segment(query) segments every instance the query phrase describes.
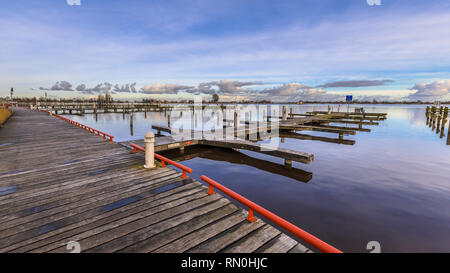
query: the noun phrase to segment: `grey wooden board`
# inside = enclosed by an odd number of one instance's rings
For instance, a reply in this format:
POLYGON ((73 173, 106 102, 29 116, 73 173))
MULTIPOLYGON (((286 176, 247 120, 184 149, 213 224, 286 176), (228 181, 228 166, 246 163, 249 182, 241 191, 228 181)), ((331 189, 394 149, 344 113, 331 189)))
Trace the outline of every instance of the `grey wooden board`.
MULTIPOLYGON (((190 178, 182 179, 180 172, 167 167, 148 170, 143 168, 144 157, 142 153, 133 154, 130 150, 117 143, 108 141, 57 118, 41 112, 17 108, 13 117, 0 130, 0 252, 69 252, 66 245, 70 241, 79 241, 84 252, 183 252, 196 249, 211 252, 221 251, 230 245, 223 242, 225 237, 229 243, 239 243, 239 251, 248 252, 264 249, 280 252, 286 252, 287 245, 297 245, 298 242, 289 237, 279 241, 273 240, 281 237, 279 232, 271 227, 266 231, 259 228, 269 226, 260 219, 254 223, 247 222, 245 212, 220 194, 207 195, 207 187, 190 178), (211 244, 216 241, 217 248, 211 244)), ((170 138, 162 139, 161 145, 174 144, 170 138)))
MULTIPOLYGON (((178 142, 172 139, 174 141, 170 144, 162 144, 170 149, 178 148, 197 144, 218 147, 227 148, 248 150, 286 159, 308 164, 312 162, 314 158, 313 154, 306 153, 288 149, 280 148, 276 148, 266 145, 262 144, 254 143, 250 141, 238 139, 232 140, 209 140, 207 139, 187 141, 178 142)), ((122 142, 122 144, 129 147, 129 143, 134 143, 142 147, 145 144, 143 140, 135 140, 137 141, 122 142)), ((169 150, 158 143, 158 138, 156 138, 155 152, 169 150)), ((169 141, 171 140, 164 136, 164 141, 169 141)))

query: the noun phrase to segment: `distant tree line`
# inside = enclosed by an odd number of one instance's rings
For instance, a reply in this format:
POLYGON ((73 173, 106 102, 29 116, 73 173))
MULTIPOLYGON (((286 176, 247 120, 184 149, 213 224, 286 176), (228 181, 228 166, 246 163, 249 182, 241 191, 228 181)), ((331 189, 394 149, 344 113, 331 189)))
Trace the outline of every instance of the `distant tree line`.
MULTIPOLYGON (((195 100, 189 99, 185 99, 171 100, 163 99, 145 98, 140 100, 124 100, 114 99, 109 95, 104 96, 100 95, 96 98, 57 98, 35 97, 14 97, 14 101, 26 103, 35 103, 39 101, 44 102, 53 102, 76 103, 95 103, 99 101, 103 103, 125 103, 138 102, 151 103, 174 104, 176 103, 181 104, 193 104, 195 100)), ((343 101, 281 101, 259 100, 231 101, 220 101, 219 95, 214 94, 211 99, 212 100, 203 99, 202 103, 208 104, 209 103, 232 104, 238 103, 241 104, 347 104, 347 102, 342 100, 343 101)), ((435 101, 423 101, 419 100, 415 101, 378 101, 374 100, 370 101, 360 101, 356 99, 348 103, 351 104, 429 104, 435 101)), ((10 97, 0 97, 0 100, 7 101, 10 97)), ((450 104, 450 101, 441 101, 441 104, 450 104)))

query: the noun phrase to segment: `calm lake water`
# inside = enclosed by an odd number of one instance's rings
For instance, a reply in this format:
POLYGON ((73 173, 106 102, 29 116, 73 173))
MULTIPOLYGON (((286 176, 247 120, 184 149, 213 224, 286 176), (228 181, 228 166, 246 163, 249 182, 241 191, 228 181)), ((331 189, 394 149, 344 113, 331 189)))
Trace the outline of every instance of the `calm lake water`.
MULTIPOLYGON (((373 105, 364 107, 366 112, 388 112, 388 118, 377 126, 364 125, 364 128, 371 128, 372 132, 361 132, 344 138, 356 140, 356 145, 346 145, 315 141, 286 138, 280 147, 314 154, 314 162, 308 165, 294 162, 293 167, 312 173, 312 178, 305 182, 269 172, 253 166, 227 162, 215 153, 214 159, 194 157, 182 163, 194 170, 192 177, 198 179, 204 174, 293 223, 323 240, 346 252, 370 252, 366 248, 368 241, 379 241, 382 252, 450 252, 450 150, 447 124, 442 137, 426 125, 425 105, 373 105)), ((74 120, 114 135, 116 141, 142 139, 146 131, 150 131, 152 125, 167 125, 167 118, 163 113, 148 113, 146 119, 143 113, 134 113, 133 132, 130 131, 129 115, 115 114, 99 114, 97 121, 94 115, 69 116, 74 120)), ((313 110, 327 110, 327 105, 298 105, 292 107, 294 113, 303 113, 313 110)), ((283 164, 282 159, 251 152, 241 151, 246 155, 276 163, 283 164)), ((302 133, 337 138, 336 134, 303 131, 302 133)), ((341 110, 347 110, 345 105, 341 110)))

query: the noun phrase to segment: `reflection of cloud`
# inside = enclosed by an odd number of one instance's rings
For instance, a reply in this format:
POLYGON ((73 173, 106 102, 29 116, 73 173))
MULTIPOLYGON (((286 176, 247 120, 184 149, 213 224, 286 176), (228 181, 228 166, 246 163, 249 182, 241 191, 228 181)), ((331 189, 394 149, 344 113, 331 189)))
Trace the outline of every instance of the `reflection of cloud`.
POLYGON ((367 87, 384 85, 386 83, 390 83, 394 81, 392 80, 387 79, 385 80, 360 80, 340 81, 332 82, 321 85, 315 86, 318 87, 324 88, 343 87, 367 87))
POLYGON ((405 98, 419 100, 427 99, 431 100, 439 98, 446 95, 450 93, 450 80, 439 80, 441 81, 436 81, 429 83, 418 83, 414 85, 411 89, 412 90, 416 90, 416 92, 412 94, 405 98))

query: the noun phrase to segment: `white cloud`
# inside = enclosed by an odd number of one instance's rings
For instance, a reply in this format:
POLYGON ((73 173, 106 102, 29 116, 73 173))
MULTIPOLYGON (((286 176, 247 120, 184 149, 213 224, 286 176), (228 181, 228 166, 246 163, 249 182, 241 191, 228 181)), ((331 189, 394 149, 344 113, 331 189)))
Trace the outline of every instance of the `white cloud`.
POLYGON ((73 91, 72 86, 69 82, 65 81, 57 81, 52 87, 48 88, 41 87, 38 89, 43 90, 60 91, 73 91))
POLYGON ((407 98, 412 99, 435 99, 440 98, 449 94, 450 92, 450 80, 438 80, 440 81, 436 81, 428 83, 418 83, 410 89, 412 90, 416 90, 416 92, 408 96, 407 98))
POLYGON ((154 84, 148 84, 143 87, 140 92, 142 93, 149 94, 176 94, 181 91, 184 91, 189 90, 193 88, 192 86, 186 86, 184 85, 172 84, 156 83, 154 84))
POLYGON ((195 92, 210 94, 215 93, 221 93, 225 95, 236 95, 242 93, 246 93, 250 90, 241 88, 245 86, 250 86, 261 85, 261 82, 247 82, 224 79, 225 80, 206 82, 198 84, 198 88, 195 92))
POLYGON ((136 88, 136 82, 129 84, 127 84, 120 86, 118 84, 114 85, 113 91, 116 92, 137 93, 135 92, 137 92, 135 86, 136 88))

